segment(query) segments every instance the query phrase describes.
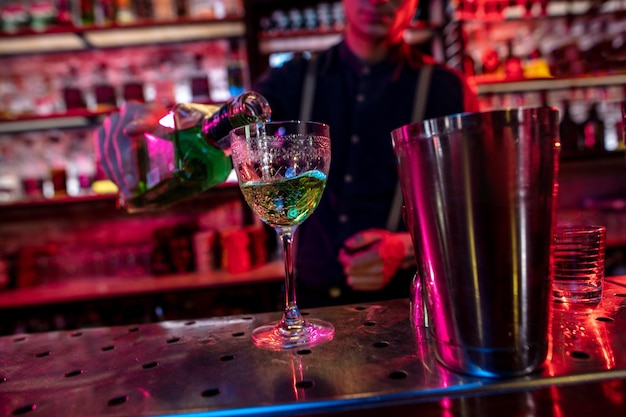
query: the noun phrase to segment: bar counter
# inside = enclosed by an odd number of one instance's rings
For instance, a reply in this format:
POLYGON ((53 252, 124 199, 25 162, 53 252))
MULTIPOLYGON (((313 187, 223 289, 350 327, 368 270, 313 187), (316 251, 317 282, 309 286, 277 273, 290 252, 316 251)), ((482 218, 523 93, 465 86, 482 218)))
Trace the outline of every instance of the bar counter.
POLYGON ((607 277, 602 304, 589 308, 554 304, 552 330, 552 347, 547 364, 535 374, 513 379, 489 379, 460 375, 447 370, 437 362, 426 328, 411 326, 408 299, 306 310, 310 316, 330 320, 336 327, 335 340, 322 345, 285 351, 274 351, 255 347, 249 338, 253 327, 280 317, 279 313, 199 319, 194 321, 171 321, 133 326, 106 327, 56 332, 13 335, 0 338, 0 416, 22 415, 54 417, 145 416, 331 415, 450 416, 626 416, 626 281, 624 277, 607 277))

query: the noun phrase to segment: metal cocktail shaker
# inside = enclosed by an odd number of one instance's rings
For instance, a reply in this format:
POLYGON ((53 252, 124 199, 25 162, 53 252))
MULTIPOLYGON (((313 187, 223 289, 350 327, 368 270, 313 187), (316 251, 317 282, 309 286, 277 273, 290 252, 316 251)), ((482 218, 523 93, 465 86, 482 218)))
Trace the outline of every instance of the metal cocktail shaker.
MULTIPOLYGON (((530 109, 519 108, 487 112, 458 114, 404 126, 394 130, 392 136, 404 201, 404 215, 414 243, 430 332, 435 344, 438 361, 452 370, 477 376, 502 377, 523 375, 538 369, 545 360, 549 349, 549 331, 551 319, 551 242, 555 220, 559 143, 559 118, 557 109, 545 107, 530 109)), ((422 305, 419 301, 412 304, 418 308, 422 305)))

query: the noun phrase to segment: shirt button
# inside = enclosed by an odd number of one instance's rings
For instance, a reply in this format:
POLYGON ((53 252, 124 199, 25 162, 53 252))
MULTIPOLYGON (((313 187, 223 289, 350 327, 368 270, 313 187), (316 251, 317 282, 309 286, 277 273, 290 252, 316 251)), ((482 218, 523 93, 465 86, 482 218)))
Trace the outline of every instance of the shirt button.
POLYGON ((356 144, 360 142, 360 139, 358 135, 355 134, 351 136, 351 142, 352 144, 356 144))
POLYGON ((350 174, 346 174, 344 177, 344 182, 347 183, 351 183, 353 179, 353 178, 350 174))
POLYGON ((347 223, 348 219, 348 216, 344 214, 340 214, 338 219, 340 223, 344 224, 347 223))
POLYGON ((358 94, 356 97, 357 102, 359 102, 359 103, 364 101, 365 99, 365 98, 364 94, 358 94))

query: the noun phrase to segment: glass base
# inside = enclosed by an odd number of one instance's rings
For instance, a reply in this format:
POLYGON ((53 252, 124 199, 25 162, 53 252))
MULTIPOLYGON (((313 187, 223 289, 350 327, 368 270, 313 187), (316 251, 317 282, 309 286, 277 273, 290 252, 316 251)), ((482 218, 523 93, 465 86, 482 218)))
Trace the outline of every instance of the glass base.
POLYGON ((331 323, 317 319, 307 319, 302 327, 290 330, 285 330, 280 327, 280 322, 270 324, 261 326, 253 330, 252 335, 253 343, 257 346, 279 350, 280 349, 288 349, 297 347, 312 346, 332 340, 334 336, 334 327, 331 323))
POLYGON ((596 304, 601 301, 602 291, 602 287, 586 282, 578 280, 573 280, 571 281, 555 281, 553 285, 553 296, 555 302, 564 303, 573 303, 596 304))

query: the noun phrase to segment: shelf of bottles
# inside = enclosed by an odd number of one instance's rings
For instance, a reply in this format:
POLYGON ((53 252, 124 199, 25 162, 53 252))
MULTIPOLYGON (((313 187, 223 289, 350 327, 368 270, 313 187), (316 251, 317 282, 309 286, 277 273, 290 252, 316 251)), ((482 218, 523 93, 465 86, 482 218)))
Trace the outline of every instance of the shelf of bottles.
MULTIPOLYGON (((293 5, 288 8, 280 8, 269 10, 260 17, 260 31, 258 35, 260 52, 265 55, 298 52, 312 52, 324 50, 341 40, 345 19, 343 5, 341 1, 328 2, 323 1, 316 3, 306 4, 302 6, 293 5)), ((407 41, 411 43, 418 43, 431 36, 432 28, 423 21, 416 20, 406 34, 407 41)))
POLYGON ((522 91, 577 88, 607 86, 626 83, 626 3, 619 1, 592 2, 588 1, 551 1, 547 0, 516 2, 506 2, 486 0, 458 0, 450 23, 445 30, 446 59, 448 63, 457 67, 473 78, 478 86, 479 93, 503 93, 522 91))
MULTIPOLYGON (((0 203, 9 203, 80 197, 93 193, 91 184, 97 177, 93 147, 93 129, 101 123, 104 117, 129 101, 160 101, 167 105, 180 102, 221 103, 245 90, 249 84, 242 25, 239 21, 243 13, 242 4, 236 0, 184 0, 166 4, 161 0, 143 3, 138 0, 124 3, 115 0, 114 20, 92 20, 79 12, 89 1, 69 2, 71 8, 67 15, 62 14, 62 2, 55 2, 54 15, 42 23, 37 21, 37 2, 12 1, 0 3, 0 19, 1 23, 0 50, 12 40, 21 46, 18 53, 0 57, 0 203), (55 35, 66 35, 86 41, 90 46, 79 53, 51 47, 51 53, 43 53, 31 48, 30 41, 54 43, 55 35), (233 32, 216 32, 214 36, 206 36, 206 30, 232 22, 242 26, 233 32), (145 40, 158 32, 161 39, 155 42, 145 40), (177 32, 179 37, 167 35, 171 31, 177 32), (140 45, 144 40, 150 44, 140 45)), ((102 7, 104 2, 98 1, 97 6, 102 7)))
POLYGON ((0 8, 0 56, 31 53, 85 50, 92 48, 107 48, 121 46, 152 44, 156 42, 174 42, 244 36, 243 6, 239 0, 215 0, 211 1, 189 0, 61 0, 57 1, 45 0, 24 1, 18 0, 8 0, 0 8))
POLYGON ((223 102, 245 90, 247 83, 244 68, 243 41, 212 40, 207 42, 194 42, 167 46, 157 45, 140 48, 125 48, 88 52, 88 57, 65 53, 12 58, 4 63, 6 76, 0 78, 0 202, 13 202, 24 198, 39 197, 53 198, 68 194, 78 196, 88 192, 95 175, 93 131, 103 116, 123 105, 127 101, 161 101, 167 104, 182 102, 223 102), (55 180, 53 173, 65 167, 64 179, 55 180))
POLYGON ((102 116, 129 100, 142 101, 159 100, 171 104, 192 99, 199 102, 223 102, 242 89, 246 79, 245 70, 243 6, 239 0, 8 0, 0 3, 0 63, 3 69, 0 73, 0 133, 29 130, 79 127, 100 122, 102 116))
POLYGON ((39 127, 81 126, 119 107, 129 99, 140 102, 158 100, 168 105, 178 102, 222 102, 243 90, 246 83, 244 44, 243 39, 214 39, 206 41, 189 42, 166 45, 161 44, 100 50, 96 49, 77 54, 68 52, 19 56, 2 59, 3 70, 0 76, 0 134, 24 129, 33 130, 39 127))
POLYGON ((340 1, 328 2, 323 1, 318 3, 306 3, 299 5, 293 4, 286 8, 270 8, 259 17, 259 51, 263 54, 269 55, 273 53, 313 51, 322 50, 339 41, 345 21, 343 5, 340 1))
POLYGON ((486 0, 456 0, 452 5, 448 23, 443 29, 444 56, 447 63, 463 71, 475 86, 479 95, 481 111, 516 106, 555 106, 561 110, 563 150, 566 155, 598 155, 623 150, 621 112, 621 102, 626 99, 626 3, 622 1, 548 0, 514 1, 486 0))

